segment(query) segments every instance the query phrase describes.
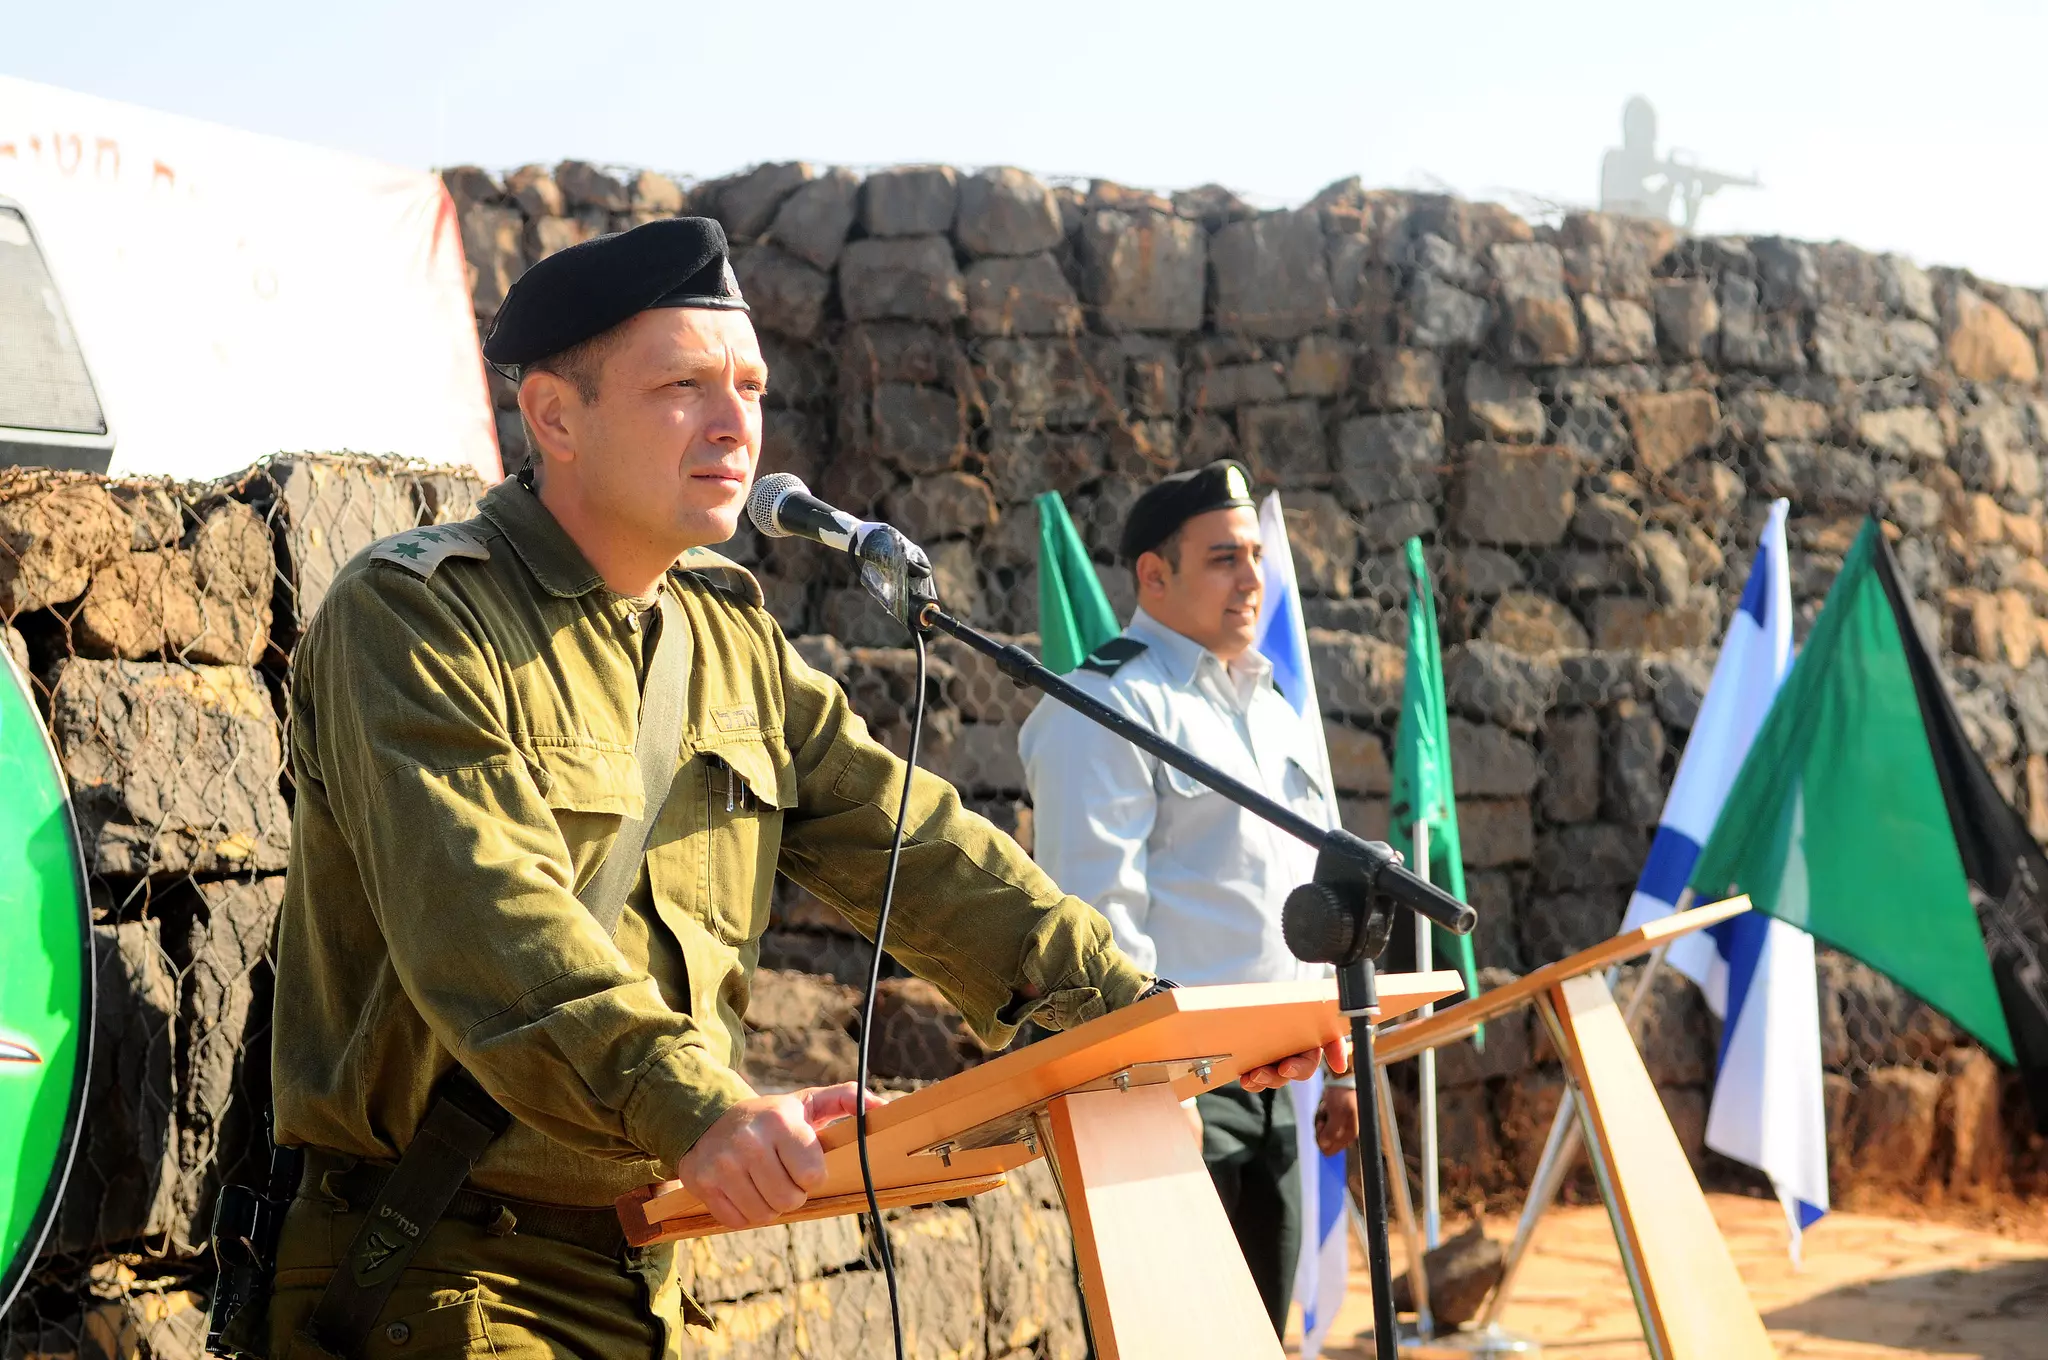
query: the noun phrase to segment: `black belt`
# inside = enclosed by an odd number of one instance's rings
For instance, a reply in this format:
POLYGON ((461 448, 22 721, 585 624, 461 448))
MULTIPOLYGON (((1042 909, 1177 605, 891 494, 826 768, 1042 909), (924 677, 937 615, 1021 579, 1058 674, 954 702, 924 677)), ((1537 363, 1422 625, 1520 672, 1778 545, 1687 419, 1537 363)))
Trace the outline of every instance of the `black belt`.
MULTIPOLYGON (((533 1203, 494 1195, 465 1187, 457 1191, 441 1217, 466 1222, 496 1236, 528 1234, 583 1248, 616 1259, 627 1244, 623 1227, 614 1208, 581 1208, 533 1203)), ((297 1196, 306 1200, 338 1195, 354 1211, 368 1210, 395 1170, 391 1165, 368 1163, 318 1149, 307 1149, 297 1196)))

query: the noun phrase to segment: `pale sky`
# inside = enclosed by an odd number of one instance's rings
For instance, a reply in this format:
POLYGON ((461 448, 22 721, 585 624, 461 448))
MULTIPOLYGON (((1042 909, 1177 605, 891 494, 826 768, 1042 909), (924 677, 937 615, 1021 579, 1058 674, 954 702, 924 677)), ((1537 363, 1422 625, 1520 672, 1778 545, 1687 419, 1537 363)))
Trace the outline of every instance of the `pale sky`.
POLYGON ((637 0, 511 0, 461 6, 429 0, 352 0, 351 4, 0 0, 0 73, 424 168, 471 161, 495 168, 573 157, 709 177, 758 162, 1015 164, 1038 172, 1172 189, 1216 180, 1269 207, 1300 202, 1328 182, 1356 173, 1370 186, 1442 188, 1516 204, 1516 194, 1592 207, 1602 151, 1618 142, 1622 103, 1640 92, 1660 113, 1660 151, 1676 145, 1711 169, 1762 177, 1764 189, 1722 191, 1702 211, 1701 230, 1840 239, 2013 283, 2048 286, 2047 4, 1992 0, 1910 5, 1883 0, 1726 0, 1714 5, 1578 0, 1465 3, 1119 3, 1115 0, 848 4, 766 0, 705 6, 637 0))

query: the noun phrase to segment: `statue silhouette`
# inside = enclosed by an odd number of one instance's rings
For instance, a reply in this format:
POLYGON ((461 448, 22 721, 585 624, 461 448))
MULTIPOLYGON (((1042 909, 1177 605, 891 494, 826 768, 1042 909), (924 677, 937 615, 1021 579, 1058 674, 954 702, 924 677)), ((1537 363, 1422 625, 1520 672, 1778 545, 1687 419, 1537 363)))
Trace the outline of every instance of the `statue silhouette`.
POLYGON ((1696 165, 1688 154, 1674 149, 1663 159, 1656 152, 1656 113, 1644 97, 1631 97, 1623 111, 1623 145, 1604 153, 1601 172, 1600 208, 1604 212, 1669 221, 1674 197, 1680 201, 1683 211, 1682 225, 1690 231, 1696 224, 1700 206, 1705 197, 1724 187, 1757 187, 1756 177, 1740 177, 1707 170, 1696 165))

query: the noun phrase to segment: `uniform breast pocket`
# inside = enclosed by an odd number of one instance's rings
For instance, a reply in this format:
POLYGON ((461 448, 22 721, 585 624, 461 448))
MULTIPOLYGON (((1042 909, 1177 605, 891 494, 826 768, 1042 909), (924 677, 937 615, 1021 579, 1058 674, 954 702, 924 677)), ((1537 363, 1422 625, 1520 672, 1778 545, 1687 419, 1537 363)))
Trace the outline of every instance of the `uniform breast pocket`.
POLYGON ((579 889, 596 868, 614 838, 623 818, 642 816, 644 799, 638 763, 631 751, 592 742, 561 738, 537 738, 527 756, 538 790, 556 821, 573 857, 579 889))
POLYGON ((1319 819, 1327 812, 1328 792, 1321 777, 1296 757, 1288 757, 1283 777, 1284 796, 1289 805, 1302 814, 1319 819))
MULTIPOLYGON (((1254 787, 1265 784, 1259 767, 1239 735, 1227 729, 1213 731, 1208 724, 1192 725, 1172 734, 1172 739, 1225 774, 1254 787)), ((1221 800, 1223 796, 1192 775, 1161 762, 1155 789, 1163 797, 1168 796, 1193 803, 1203 799, 1221 800)))
POLYGON ((1159 792, 1180 799, 1192 800, 1215 795, 1211 789, 1193 776, 1173 767, 1162 764, 1160 768, 1161 778, 1159 792))
POLYGON ((740 945, 760 937, 767 924, 784 814, 795 801, 794 765, 780 745, 756 739, 725 741, 702 753, 704 813, 709 836, 706 859, 706 915, 717 933, 729 944, 740 945))

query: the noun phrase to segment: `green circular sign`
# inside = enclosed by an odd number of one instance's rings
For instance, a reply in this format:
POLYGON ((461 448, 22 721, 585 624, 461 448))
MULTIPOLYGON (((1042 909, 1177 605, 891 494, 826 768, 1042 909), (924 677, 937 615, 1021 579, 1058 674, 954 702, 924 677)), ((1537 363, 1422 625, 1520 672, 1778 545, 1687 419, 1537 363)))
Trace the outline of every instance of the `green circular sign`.
POLYGON ((93 988, 90 917, 80 844, 60 767, 24 677, 11 657, 0 649, 0 1314, 11 1305, 50 1230, 75 1152, 90 1059, 93 988))

